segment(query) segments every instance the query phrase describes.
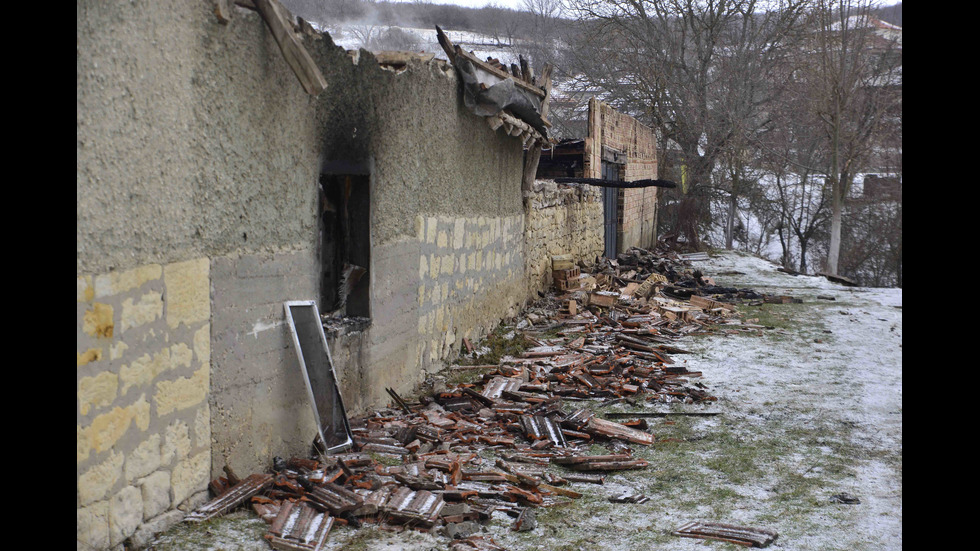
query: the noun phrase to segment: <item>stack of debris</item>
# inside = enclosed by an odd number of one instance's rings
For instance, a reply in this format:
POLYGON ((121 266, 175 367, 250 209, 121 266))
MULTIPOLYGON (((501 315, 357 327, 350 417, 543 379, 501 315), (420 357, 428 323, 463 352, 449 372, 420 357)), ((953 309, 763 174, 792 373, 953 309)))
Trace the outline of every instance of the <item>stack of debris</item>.
POLYGON ((666 320, 666 325, 677 334, 687 334, 701 329, 710 324, 734 322, 736 305, 749 305, 802 303, 801 299, 783 295, 763 295, 754 290, 720 286, 711 278, 691 266, 691 261, 707 259, 704 253, 682 255, 666 249, 661 245, 656 252, 634 247, 612 259, 596 259, 590 273, 581 271, 573 262, 571 255, 557 255, 552 257, 552 280, 562 312, 574 317, 584 306, 598 307, 597 315, 603 310, 616 322, 623 316, 646 314, 666 320))
MULTIPOLYGON (((633 455, 632 445, 651 446, 656 441, 645 419, 650 412, 638 411, 632 421, 616 422, 598 416, 591 408, 568 405, 627 403, 636 411, 642 403, 709 403, 715 400, 701 383, 689 384, 689 378, 702 375, 674 365, 671 355, 687 353, 671 341, 709 321, 734 317, 734 307, 710 294, 711 279, 685 269, 681 260, 659 257, 639 249, 632 249, 615 260, 604 261, 592 274, 583 274, 570 258, 555 257, 553 267, 567 284, 561 295, 550 295, 529 310, 517 325, 527 346, 521 354, 501 357, 494 366, 457 366, 453 369, 487 369, 479 381, 443 387, 410 403, 388 388, 394 406, 350 422, 354 450, 329 456, 313 452, 310 459, 274 459, 271 471, 240 479, 230 470, 210 484, 214 499, 186 518, 199 523, 246 504, 269 523, 268 541, 274 549, 321 550, 333 526, 371 523, 387 528, 435 531, 452 538, 452 549, 500 549, 493 541, 472 535, 497 511, 514 518, 513 530, 530 530, 535 526, 533 508, 560 506, 583 495, 569 486, 578 483, 601 484, 608 472, 647 468, 648 462, 633 455), (684 301, 664 296, 668 288, 693 290, 684 301), (595 443, 609 451, 597 456, 588 452, 595 443)), ((646 496, 618 496, 618 501, 644 502, 646 496)))

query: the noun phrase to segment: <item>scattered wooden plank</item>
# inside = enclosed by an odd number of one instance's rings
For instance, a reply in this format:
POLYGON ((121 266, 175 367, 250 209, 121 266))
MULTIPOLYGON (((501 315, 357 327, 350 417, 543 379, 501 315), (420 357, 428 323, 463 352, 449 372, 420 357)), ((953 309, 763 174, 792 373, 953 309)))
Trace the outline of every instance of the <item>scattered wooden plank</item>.
POLYGON ((591 417, 586 426, 585 431, 595 434, 599 434, 606 437, 622 439, 631 442, 644 445, 651 445, 654 441, 654 437, 652 434, 631 428, 618 423, 595 417, 591 417))
POLYGON ((697 295, 692 295, 689 300, 692 305, 700 307, 704 309, 711 309, 722 308, 727 310, 734 311, 735 309, 734 305, 718 301, 697 295))

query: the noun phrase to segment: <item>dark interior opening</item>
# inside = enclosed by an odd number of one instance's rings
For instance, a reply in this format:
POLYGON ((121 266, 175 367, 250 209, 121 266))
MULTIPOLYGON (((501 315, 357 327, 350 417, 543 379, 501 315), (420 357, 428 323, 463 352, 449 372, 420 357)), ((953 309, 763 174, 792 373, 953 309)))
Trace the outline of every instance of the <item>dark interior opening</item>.
POLYGON ((370 318, 369 284, 370 250, 370 176, 363 174, 322 174, 320 179, 321 223, 322 238, 321 301, 323 312, 334 317, 359 318, 370 318))

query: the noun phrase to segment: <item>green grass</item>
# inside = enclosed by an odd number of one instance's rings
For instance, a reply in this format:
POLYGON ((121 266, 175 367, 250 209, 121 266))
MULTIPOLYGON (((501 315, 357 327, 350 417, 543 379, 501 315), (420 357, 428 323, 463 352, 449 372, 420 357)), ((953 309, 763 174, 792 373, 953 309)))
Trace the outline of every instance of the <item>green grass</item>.
POLYGON ((269 525, 247 509, 243 509, 200 523, 183 522, 176 525, 164 534, 148 548, 157 551, 180 551, 188 549, 243 549, 243 541, 257 550, 268 546, 263 538, 268 532, 269 525))
POLYGON ((528 348, 527 342, 520 332, 516 332, 514 338, 510 339, 504 337, 513 330, 510 326, 498 325, 485 339, 474 346, 477 348, 488 347, 489 351, 474 358, 460 358, 460 365, 496 365, 503 356, 518 356, 528 348))

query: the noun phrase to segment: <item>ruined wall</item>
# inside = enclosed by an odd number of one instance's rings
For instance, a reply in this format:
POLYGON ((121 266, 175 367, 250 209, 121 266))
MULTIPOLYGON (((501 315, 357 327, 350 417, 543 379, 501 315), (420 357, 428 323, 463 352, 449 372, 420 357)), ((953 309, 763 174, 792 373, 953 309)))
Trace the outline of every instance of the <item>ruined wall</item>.
POLYGON ((380 69, 370 53, 363 51, 354 57, 352 90, 363 90, 361 100, 341 92, 337 108, 330 110, 332 131, 325 149, 329 167, 353 162, 370 169, 372 217, 370 283, 371 324, 366 330, 330 339, 346 407, 355 414, 388 402, 387 386, 404 393, 412 390, 429 371, 441 370, 445 358, 453 357, 463 348, 462 339, 480 337, 513 307, 524 301, 520 247, 522 205, 519 186, 523 168, 521 141, 491 130, 485 121, 463 108, 453 68, 444 63, 412 60, 404 73, 380 69))
POLYGON ((324 36, 306 36, 305 43, 330 85, 315 99, 304 93, 258 14, 237 7, 231 24, 219 25, 208 2, 186 1, 168 3, 80 3, 77 9, 77 342, 77 529, 80 548, 109 548, 143 541, 207 498, 206 485, 227 464, 242 474, 265 470, 274 455, 304 455, 316 430, 283 311, 283 300, 320 299, 319 175, 348 164, 366 169, 371 186, 371 327, 338 343, 337 369, 345 398, 355 412, 385 401, 384 386, 410 389, 423 369, 458 351, 463 336, 476 336, 525 299, 522 266, 523 207, 520 199, 521 142, 494 132, 462 107, 453 71, 443 64, 414 62, 401 74, 382 69, 366 51, 354 59, 324 36))
MULTIPOLYGON (((626 154, 626 162, 622 169, 621 177, 626 181, 657 178, 657 166, 656 137, 652 129, 643 125, 631 116, 616 111, 610 106, 593 98, 589 102, 589 136, 586 140, 585 169, 586 177, 601 178, 602 145, 626 154)), ((633 246, 649 248, 656 244, 656 187, 618 190, 618 210, 617 251, 622 252, 633 246)))
MULTIPOLYGON (((295 405, 299 391, 281 329, 283 299, 316 295, 316 185, 322 154, 323 116, 317 117, 317 102, 302 92, 258 15, 240 12, 231 25, 219 25, 208 3, 187 1, 168 3, 81 3, 77 11, 77 354, 77 529, 80 549, 119 547, 127 538, 137 544, 181 518, 180 509, 192 508, 207 498, 206 484, 224 466, 223 455, 212 456, 223 440, 242 439, 264 451, 286 451, 271 435, 274 427, 297 442, 312 430, 312 415, 295 405)), ((245 473, 257 465, 232 462, 245 473)))
POLYGON ((591 265, 595 259, 603 255, 603 210, 601 188, 584 185, 558 185, 549 180, 537 180, 528 195, 528 219, 525 240, 526 268, 528 281, 531 286, 529 294, 548 287, 553 283, 551 260, 552 255, 571 254, 577 260, 582 260, 591 265))

